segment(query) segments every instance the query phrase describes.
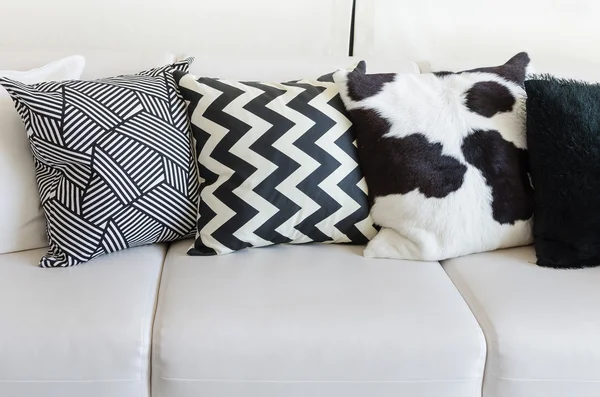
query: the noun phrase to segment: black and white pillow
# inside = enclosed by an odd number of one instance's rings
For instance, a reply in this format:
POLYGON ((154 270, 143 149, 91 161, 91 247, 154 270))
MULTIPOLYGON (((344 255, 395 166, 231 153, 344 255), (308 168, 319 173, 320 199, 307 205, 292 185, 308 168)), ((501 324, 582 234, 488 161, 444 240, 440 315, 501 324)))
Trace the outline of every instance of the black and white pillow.
POLYGON ((283 243, 336 242, 364 244, 376 234, 369 213, 365 182, 358 163, 353 129, 331 75, 315 80, 304 80, 279 84, 259 82, 237 82, 175 73, 183 96, 189 103, 189 113, 197 149, 201 187, 196 241, 189 253, 193 255, 225 254, 248 247, 257 247, 283 243))
POLYGON ((50 248, 39 264, 43 267, 61 267, 77 265, 101 255, 139 245, 176 240, 193 234, 199 186, 185 103, 172 76, 173 71, 187 71, 193 58, 184 61, 132 75, 89 81, 52 82, 28 85, 7 79, 0 80, 11 96, 26 127, 34 159, 37 182, 46 219, 50 248))
POLYGON ((339 84, 344 102, 356 127, 359 154, 369 190, 374 222, 384 228, 366 247, 365 256, 434 261, 501 248, 528 244, 532 242, 531 220, 533 213, 533 191, 529 181, 525 126, 526 115, 524 82, 529 61, 528 55, 521 52, 502 66, 477 69, 458 73, 443 72, 418 75, 398 74, 367 75, 359 70, 338 72, 333 76, 339 84))

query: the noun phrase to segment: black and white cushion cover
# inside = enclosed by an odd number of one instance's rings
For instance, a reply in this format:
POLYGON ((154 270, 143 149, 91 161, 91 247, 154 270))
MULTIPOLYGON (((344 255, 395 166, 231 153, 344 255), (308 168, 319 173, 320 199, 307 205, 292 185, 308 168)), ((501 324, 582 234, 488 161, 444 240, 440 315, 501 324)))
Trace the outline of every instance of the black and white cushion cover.
POLYGON ((185 103, 179 92, 172 73, 177 70, 187 72, 193 58, 137 74, 90 81, 49 82, 29 86, 7 79, 0 80, 14 100, 17 109, 25 124, 33 153, 38 187, 46 218, 50 248, 39 264, 43 267, 63 267, 77 265, 102 255, 135 246, 176 240, 193 235, 199 186, 185 103))
POLYGON ((417 75, 389 74, 368 75, 359 71, 339 71, 333 76, 339 84, 344 102, 356 127, 359 154, 369 190, 374 221, 383 228, 364 250, 365 256, 434 261, 501 248, 529 244, 532 240, 533 191, 529 180, 525 122, 526 116, 524 82, 529 61, 527 53, 520 53, 503 65, 455 73, 442 72, 417 75))
POLYGON ((188 109, 196 144, 201 181, 196 242, 188 254, 197 255, 225 254, 248 247, 257 247, 283 243, 327 242, 364 244, 376 234, 369 213, 365 182, 358 164, 353 127, 347 116, 337 88, 330 75, 314 80, 305 80, 283 83, 239 82, 174 73, 183 96, 189 103, 188 109))

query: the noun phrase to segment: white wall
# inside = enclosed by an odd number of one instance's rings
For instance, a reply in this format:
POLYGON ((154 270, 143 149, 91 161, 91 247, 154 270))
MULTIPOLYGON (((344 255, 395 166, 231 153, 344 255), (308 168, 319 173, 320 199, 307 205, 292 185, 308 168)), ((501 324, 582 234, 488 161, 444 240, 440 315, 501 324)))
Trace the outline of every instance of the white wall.
POLYGON ((600 78, 600 1, 595 0, 419 0, 357 0, 355 54, 359 57, 379 56, 409 58, 415 61, 428 61, 434 70, 444 69, 457 70, 502 63, 519 51, 529 52, 536 70, 542 72, 554 72, 559 74, 585 78, 600 78))
POLYGON ((352 0, 87 0, 0 0, 0 48, 37 48, 81 51, 85 49, 100 49, 136 51, 169 51, 177 53, 194 53, 199 56, 203 53, 215 55, 235 55, 324 56, 348 55, 349 35, 352 0))
MULTIPOLYGON (((14 56, 17 49, 26 54, 49 54, 31 65, 72 53, 102 54, 98 51, 119 50, 125 53, 142 53, 154 59, 165 53, 196 55, 198 66, 205 60, 223 57, 234 61, 247 58, 291 59, 340 58, 348 54, 352 0, 137 0, 0 0, 0 68, 20 67, 29 65, 14 65, 11 58, 26 59, 14 56)), ((529 51, 537 71, 600 80, 600 0, 357 0, 355 48, 354 54, 358 58, 382 60, 391 65, 408 61, 424 61, 425 68, 457 70, 501 63, 519 51, 529 51)))

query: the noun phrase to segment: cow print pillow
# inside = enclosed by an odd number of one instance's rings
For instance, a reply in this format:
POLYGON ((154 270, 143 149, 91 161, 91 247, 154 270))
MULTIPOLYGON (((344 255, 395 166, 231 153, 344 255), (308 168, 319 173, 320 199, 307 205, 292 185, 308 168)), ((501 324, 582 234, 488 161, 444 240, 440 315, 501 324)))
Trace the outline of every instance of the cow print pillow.
POLYGON ((529 244, 532 240, 533 191, 529 180, 525 127, 526 112, 524 82, 529 61, 527 53, 520 53, 501 66, 476 69, 456 73, 441 72, 418 75, 396 74, 380 74, 368 75, 359 71, 339 71, 333 76, 340 87, 343 100, 356 127, 359 156, 368 187, 373 220, 383 228, 365 249, 364 256, 434 261, 502 248, 529 244))

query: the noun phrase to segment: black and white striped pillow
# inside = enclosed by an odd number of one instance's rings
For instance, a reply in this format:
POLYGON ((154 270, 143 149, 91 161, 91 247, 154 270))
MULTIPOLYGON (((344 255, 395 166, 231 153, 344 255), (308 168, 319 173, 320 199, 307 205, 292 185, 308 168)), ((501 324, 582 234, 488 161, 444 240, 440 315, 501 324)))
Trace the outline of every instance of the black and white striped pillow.
POLYGON ((50 249, 40 262, 41 267, 61 267, 77 265, 102 255, 135 246, 180 239, 193 234, 198 196, 197 170, 193 156, 186 108, 173 77, 172 71, 188 72, 192 57, 183 61, 137 74, 90 81, 49 82, 29 86, 7 79, 0 80, 13 99, 26 127, 33 154, 39 191, 46 218, 50 249))
POLYGON ((354 131, 331 75, 315 80, 305 80, 283 83, 241 82, 210 78, 201 78, 176 72, 175 76, 184 97, 189 104, 188 108, 197 149, 201 188, 196 241, 189 254, 196 255, 226 254, 248 247, 256 247, 282 243, 328 242, 365 244, 377 233, 370 218, 365 182, 358 162, 354 131))

